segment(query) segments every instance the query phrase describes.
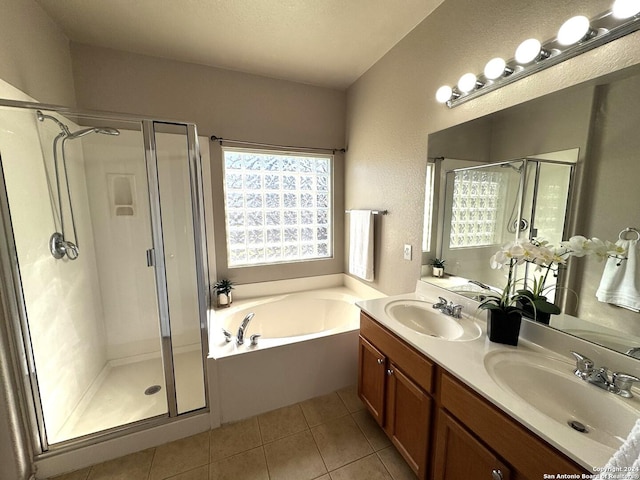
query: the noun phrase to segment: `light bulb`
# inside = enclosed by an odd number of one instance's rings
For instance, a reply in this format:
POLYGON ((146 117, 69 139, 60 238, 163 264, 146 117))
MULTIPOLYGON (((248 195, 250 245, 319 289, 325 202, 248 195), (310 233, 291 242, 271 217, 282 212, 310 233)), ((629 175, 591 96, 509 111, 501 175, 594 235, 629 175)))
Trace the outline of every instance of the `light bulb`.
POLYGON ((640 13, 640 0, 616 0, 613 5, 612 9, 612 13, 614 17, 620 19, 624 19, 632 17, 640 13))
POLYGON ((532 38, 524 41, 520 44, 516 50, 515 55, 515 60, 520 64, 527 64, 535 60, 540 55, 541 51, 541 43, 536 39, 532 38))
POLYGON ((450 86, 444 85, 439 88, 436 93, 436 98, 437 102, 441 103, 445 103, 452 98, 453 94, 453 90, 450 86))
POLYGON ((506 64, 505 60, 499 57, 497 57, 490 60, 486 65, 484 69, 484 75, 487 79, 494 80, 504 75, 505 71, 506 64))
POLYGON ((475 89, 476 87, 477 78, 475 74, 471 73, 467 73, 462 75, 459 80, 457 85, 459 90, 464 93, 467 93, 475 89))
POLYGON ((575 16, 566 21, 559 29, 557 39, 560 45, 568 46, 576 43, 583 39, 590 31, 590 23, 588 18, 584 16, 575 16))

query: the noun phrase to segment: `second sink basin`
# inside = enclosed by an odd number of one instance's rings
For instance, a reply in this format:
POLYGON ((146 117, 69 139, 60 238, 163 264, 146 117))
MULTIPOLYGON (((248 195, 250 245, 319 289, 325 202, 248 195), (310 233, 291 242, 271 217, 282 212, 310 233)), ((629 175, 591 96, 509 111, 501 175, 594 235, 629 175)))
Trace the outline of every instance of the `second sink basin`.
POLYGON ((474 339, 480 337, 481 331, 477 324, 467 318, 456 319, 433 309, 431 303, 418 300, 395 300, 386 305, 385 313, 394 320, 408 328, 419 334, 450 341, 460 341, 474 339))
POLYGON ((556 358, 537 353, 527 352, 500 351, 489 354, 485 359, 485 367, 492 378, 505 390, 519 397, 532 407, 568 428, 589 436, 593 440, 612 449, 618 449, 633 427, 640 413, 637 407, 637 399, 623 399, 573 376, 573 365, 556 358))

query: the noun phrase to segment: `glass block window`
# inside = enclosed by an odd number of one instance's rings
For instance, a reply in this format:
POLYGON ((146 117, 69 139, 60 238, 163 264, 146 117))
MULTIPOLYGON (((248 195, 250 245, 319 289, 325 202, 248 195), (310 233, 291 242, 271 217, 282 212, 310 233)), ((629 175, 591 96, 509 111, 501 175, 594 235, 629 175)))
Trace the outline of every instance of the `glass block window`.
POLYGON ((227 250, 229 268, 264 264, 283 263, 332 257, 332 157, 224 148, 223 152, 227 250))
POLYGON ((503 218, 504 200, 505 194, 504 189, 505 181, 503 172, 496 172, 477 170, 462 170, 455 173, 453 191, 450 242, 450 248, 456 248, 486 246, 501 243, 501 230, 500 226, 503 218))

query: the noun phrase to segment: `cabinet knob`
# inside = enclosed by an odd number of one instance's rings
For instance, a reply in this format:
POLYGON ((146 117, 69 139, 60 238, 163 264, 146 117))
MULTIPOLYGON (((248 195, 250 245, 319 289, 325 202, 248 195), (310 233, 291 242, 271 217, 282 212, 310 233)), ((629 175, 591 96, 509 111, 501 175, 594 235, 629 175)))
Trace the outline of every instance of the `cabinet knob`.
POLYGON ((493 470, 492 471, 492 480, 503 480, 503 475, 500 469, 495 469, 493 470))
POLYGON ((378 365, 380 365, 384 364, 384 360, 385 359, 379 358, 377 360, 378 365))
POLYGON ((394 370, 392 369, 387 369, 387 376, 388 374, 390 376, 394 374, 394 370))

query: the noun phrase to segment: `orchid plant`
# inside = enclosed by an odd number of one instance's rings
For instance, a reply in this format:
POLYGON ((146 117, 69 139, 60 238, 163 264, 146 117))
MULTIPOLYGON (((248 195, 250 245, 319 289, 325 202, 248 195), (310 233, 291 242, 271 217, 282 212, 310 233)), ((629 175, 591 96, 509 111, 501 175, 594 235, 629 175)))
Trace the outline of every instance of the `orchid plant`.
POLYGON ((530 303, 536 311, 553 314, 561 313, 559 307, 547 301, 544 293, 546 289, 545 285, 550 272, 556 272, 559 265, 564 265, 571 256, 579 257, 594 256, 600 261, 610 258, 619 258, 619 263, 626 258, 626 250, 612 242, 594 238, 588 239, 583 236, 578 235, 560 243, 556 248, 546 240, 538 239, 509 243, 493 255, 490 260, 491 268, 498 269, 509 266, 507 282, 500 296, 496 295, 491 296, 479 305, 482 309, 497 309, 507 311, 521 309, 515 304, 519 300, 523 303, 530 303), (533 287, 519 290, 514 294, 516 280, 514 276, 515 267, 526 262, 536 265, 537 269, 545 272, 533 279, 533 287))

